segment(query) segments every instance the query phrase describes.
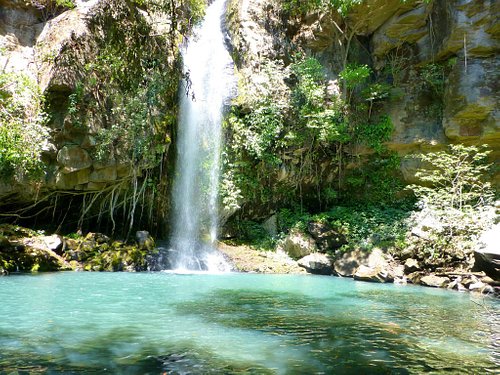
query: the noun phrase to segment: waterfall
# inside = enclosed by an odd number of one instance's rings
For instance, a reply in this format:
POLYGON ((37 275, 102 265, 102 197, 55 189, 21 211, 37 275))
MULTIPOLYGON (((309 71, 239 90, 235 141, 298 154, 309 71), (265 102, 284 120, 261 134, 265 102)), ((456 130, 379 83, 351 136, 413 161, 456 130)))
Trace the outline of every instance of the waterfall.
POLYGON ((184 72, 188 78, 186 88, 181 94, 178 133, 176 174, 174 178, 173 199, 173 230, 171 240, 171 260, 172 268, 182 270, 221 270, 227 266, 213 246, 217 238, 218 218, 218 193, 222 131, 221 126, 224 106, 229 100, 234 84, 232 60, 224 44, 224 34, 222 28, 222 18, 224 14, 225 0, 215 0, 207 9, 204 21, 194 32, 194 36, 189 40, 183 52, 184 72))

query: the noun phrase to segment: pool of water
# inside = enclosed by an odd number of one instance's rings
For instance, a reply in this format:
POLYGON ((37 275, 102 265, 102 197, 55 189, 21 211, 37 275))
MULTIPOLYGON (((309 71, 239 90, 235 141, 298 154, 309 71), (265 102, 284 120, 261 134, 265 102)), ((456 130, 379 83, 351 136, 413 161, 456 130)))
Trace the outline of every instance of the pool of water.
POLYGON ((430 288, 373 284, 332 277, 312 276, 237 274, 170 274, 160 273, 62 273, 0 277, 0 372, 22 371, 58 374, 62 373, 185 374, 344 374, 495 373, 500 363, 499 330, 500 303, 496 300, 430 288))

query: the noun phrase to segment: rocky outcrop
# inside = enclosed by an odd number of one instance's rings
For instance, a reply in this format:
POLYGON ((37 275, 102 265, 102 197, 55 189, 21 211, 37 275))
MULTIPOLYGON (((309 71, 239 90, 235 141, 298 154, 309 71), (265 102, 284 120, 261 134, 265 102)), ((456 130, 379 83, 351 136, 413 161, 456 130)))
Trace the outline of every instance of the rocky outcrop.
POLYGON ((89 233, 85 236, 79 236, 72 238, 56 235, 41 235, 35 231, 9 225, 0 225, 0 266, 6 273, 72 270, 99 271, 144 271, 148 269, 148 260, 158 251, 153 246, 147 247, 153 240, 150 236, 146 238, 146 243, 141 236, 136 243, 113 240, 104 234, 96 233, 89 233))
POLYGON ((500 223, 498 223, 482 234, 479 240, 480 246, 474 253, 474 270, 479 271, 484 271, 489 276, 495 280, 500 280, 500 248, 499 243, 500 223))
POLYGON ((275 252, 268 251, 266 252, 253 249, 246 246, 236 246, 223 243, 219 243, 218 248, 228 259, 230 263, 234 265, 235 270, 242 272, 277 273, 285 274, 292 273, 305 273, 305 269, 301 267, 283 251, 278 250, 275 252))
MULTIPOLYGON (((396 127, 393 138, 389 143, 391 148, 403 154, 415 151, 424 151, 450 143, 461 142, 478 145, 487 144, 493 151, 491 158, 497 158, 500 151, 500 135, 498 107, 499 100, 494 71, 498 71, 498 32, 494 25, 499 6, 495 1, 473 2, 456 0, 448 1, 416 2, 408 11, 398 11, 370 36, 375 66, 381 71, 389 67, 393 81, 403 90, 400 94, 400 99, 386 106, 396 127)), ((409 160, 402 164, 406 181, 413 182, 417 165, 411 165, 409 160)), ((498 175, 492 180, 498 186, 498 175)))

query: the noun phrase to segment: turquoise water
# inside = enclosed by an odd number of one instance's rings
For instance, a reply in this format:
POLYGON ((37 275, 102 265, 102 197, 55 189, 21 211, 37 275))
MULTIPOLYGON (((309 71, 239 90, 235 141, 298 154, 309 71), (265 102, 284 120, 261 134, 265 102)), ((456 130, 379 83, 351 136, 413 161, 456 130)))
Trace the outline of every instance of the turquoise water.
POLYGON ((380 285, 332 277, 310 276, 235 274, 213 275, 179 275, 164 273, 56 273, 0 277, 0 372, 67 374, 73 373, 172 374, 323 374, 494 373, 500 361, 498 342, 499 301, 441 290, 411 286, 380 285))

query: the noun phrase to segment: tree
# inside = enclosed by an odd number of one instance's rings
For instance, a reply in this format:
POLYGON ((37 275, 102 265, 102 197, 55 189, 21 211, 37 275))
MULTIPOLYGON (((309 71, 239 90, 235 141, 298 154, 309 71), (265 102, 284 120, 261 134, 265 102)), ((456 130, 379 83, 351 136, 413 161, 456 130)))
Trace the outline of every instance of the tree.
POLYGON ((449 145, 448 150, 422 154, 417 157, 430 167, 421 169, 415 174, 423 184, 409 186, 423 206, 431 210, 442 226, 442 234, 447 236, 462 235, 469 237, 474 236, 490 224, 485 211, 492 202, 494 193, 490 183, 485 181, 485 177, 491 165, 485 162, 490 151, 486 150, 486 146, 479 148, 475 146, 466 146, 462 144, 449 145))

